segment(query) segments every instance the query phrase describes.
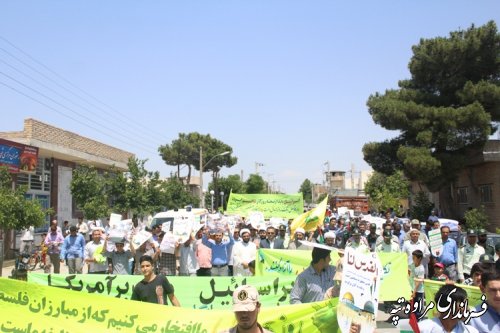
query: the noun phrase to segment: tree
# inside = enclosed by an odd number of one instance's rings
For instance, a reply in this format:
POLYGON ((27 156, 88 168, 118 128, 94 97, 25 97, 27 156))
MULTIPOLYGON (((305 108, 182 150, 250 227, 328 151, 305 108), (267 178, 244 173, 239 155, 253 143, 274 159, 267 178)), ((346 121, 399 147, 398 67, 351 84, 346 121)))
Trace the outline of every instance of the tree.
POLYGON ((483 206, 482 206, 478 209, 476 208, 470 209, 466 211, 464 216, 466 224, 467 230, 476 229, 474 230, 480 229, 484 229, 488 224, 488 215, 486 214, 483 206))
POLYGON ((96 168, 92 166, 81 165, 73 170, 73 176, 70 185, 71 192, 78 208, 83 211, 84 217, 88 219, 95 219, 109 215, 109 198, 107 190, 107 181, 104 174, 99 174, 96 168))
POLYGON ((374 172, 365 185, 365 192, 368 194, 370 207, 377 211, 385 210, 385 211, 391 208, 399 207, 400 200, 408 198, 409 194, 409 183, 401 171, 396 171, 393 175, 387 176, 379 172, 374 172))
POLYGON ((431 212, 435 205, 429 200, 428 194, 422 191, 420 191, 415 195, 412 206, 410 210, 410 215, 413 219, 417 219, 421 221, 427 221, 428 218, 431 212))
MULTIPOLYGON (((225 210, 229 196, 231 192, 238 193, 246 193, 245 184, 237 173, 233 175, 230 175, 226 177, 219 177, 217 184, 217 188, 214 187, 214 183, 212 181, 208 186, 208 190, 214 190, 216 196, 218 194, 222 191, 224 193, 224 202, 217 205, 221 207, 225 210)), ((210 206, 209 201, 212 198, 208 197, 206 203, 207 207, 210 206)))
POLYGON ((159 147, 159 153, 167 165, 172 165, 177 166, 177 178, 180 178, 180 166, 185 164, 188 168, 187 185, 190 181, 191 173, 193 167, 199 171, 200 161, 200 147, 203 151, 203 164, 204 171, 209 171, 213 173, 213 177, 216 178, 219 172, 222 167, 231 167, 237 163, 237 158, 230 155, 216 156, 227 151, 232 152, 232 148, 228 145, 218 139, 212 138, 209 134, 205 135, 194 132, 186 134, 180 132, 178 139, 173 140, 171 144, 167 144, 159 147))
POLYGON ((389 175, 401 169, 408 178, 425 184, 430 191, 434 192, 445 188, 454 181, 458 172, 464 167, 468 155, 482 149, 489 136, 497 130, 493 123, 500 120, 500 64, 498 60, 500 53, 500 39, 495 22, 490 22, 481 27, 472 26, 468 29, 451 32, 449 38, 439 37, 431 39, 421 39, 418 45, 412 47, 413 55, 409 64, 411 79, 399 81, 399 89, 389 90, 382 94, 378 93, 370 96, 367 103, 370 113, 375 123, 389 130, 399 130, 399 136, 383 142, 371 142, 364 145, 363 150, 364 158, 376 171, 389 175))
POLYGON ((163 186, 163 190, 166 196, 166 200, 165 204, 167 208, 172 209, 178 208, 182 208, 188 205, 191 205, 195 207, 199 205, 199 199, 191 194, 186 188, 184 184, 178 179, 172 176, 163 186))
POLYGON ((38 227, 44 225, 46 214, 52 213, 52 209, 44 210, 39 202, 40 201, 26 199, 25 195, 27 191, 26 187, 20 187, 12 190, 12 179, 6 166, 0 166, 0 228, 11 229, 17 230, 26 228, 30 226, 38 227))
POLYGON ((266 184, 264 180, 260 175, 256 174, 250 174, 249 177, 245 183, 246 187, 246 192, 250 194, 252 194, 267 193, 267 189, 266 184))
POLYGON ((310 180, 309 179, 305 179, 301 185, 299 191, 300 192, 303 194, 303 198, 305 202, 310 203, 312 202, 312 184, 310 180))

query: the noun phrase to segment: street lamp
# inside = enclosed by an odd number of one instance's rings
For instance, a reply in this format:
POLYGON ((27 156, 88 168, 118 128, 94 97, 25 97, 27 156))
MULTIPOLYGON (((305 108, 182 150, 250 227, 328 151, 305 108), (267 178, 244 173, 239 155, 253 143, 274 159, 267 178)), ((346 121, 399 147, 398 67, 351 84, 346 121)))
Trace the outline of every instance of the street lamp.
POLYGON ((214 190, 210 190, 211 198, 211 213, 213 213, 214 207, 214 194, 215 194, 214 190))
POLYGON ((203 193, 203 171, 205 166, 209 164, 212 160, 219 156, 223 156, 231 153, 230 151, 226 151, 221 153, 214 156, 208 161, 205 163, 203 163, 203 150, 201 146, 200 147, 199 154, 199 158, 200 182, 200 187, 199 196, 201 209, 205 207, 205 205, 203 193))
POLYGON ((224 210, 224 193, 222 190, 220 193, 221 201, 221 205, 220 205, 222 210, 224 210))

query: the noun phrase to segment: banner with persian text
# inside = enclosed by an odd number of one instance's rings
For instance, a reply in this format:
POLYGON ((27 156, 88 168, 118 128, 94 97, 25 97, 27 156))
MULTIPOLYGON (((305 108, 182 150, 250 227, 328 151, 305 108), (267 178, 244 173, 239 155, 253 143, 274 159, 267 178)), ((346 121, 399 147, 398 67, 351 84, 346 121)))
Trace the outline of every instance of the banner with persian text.
POLYGON ((278 217, 292 219, 303 213, 303 198, 302 193, 294 194, 241 194, 231 193, 229 199, 225 213, 228 215, 238 215, 246 217, 252 212, 262 212, 265 218, 278 217))
MULTIPOLYGON (((173 333, 207 333, 224 331, 236 324, 234 313, 229 310, 205 310, 181 308, 133 301, 114 297, 103 297, 96 295, 9 279, 0 278, 0 329, 4 332, 22 332, 39 333, 46 332, 59 333, 118 332, 125 333, 129 332, 142 333, 150 332, 173 333)), ((281 332, 296 333, 300 332, 323 333, 337 331, 336 308, 338 299, 313 303, 275 307, 262 307, 257 320, 261 325, 272 332, 281 332)))
MULTIPOLYGON (((196 283, 190 278, 179 276, 167 276, 168 280, 174 287, 176 296, 181 302, 182 307, 194 309, 231 309, 232 292, 240 285, 252 285, 258 289, 261 304, 265 307, 287 305, 291 302, 289 296, 296 276, 250 277, 195 277, 196 283)), ((70 290, 119 298, 130 299, 135 285, 143 279, 143 275, 104 275, 92 274, 70 275, 34 273, 29 272, 28 277, 28 282, 70 290)))
MULTIPOLYGON (((311 251, 299 250, 285 250, 259 249, 258 256, 259 260, 256 260, 256 276, 295 276, 301 272, 310 265, 311 259, 311 251)), ((396 300, 401 297, 409 297, 411 293, 410 285, 408 281, 408 272, 407 257, 405 253, 378 253, 381 263, 383 271, 381 278, 380 294, 379 296, 381 301, 389 301, 396 300)), ((338 251, 331 251, 331 264, 336 266, 339 261, 339 256, 338 251)))

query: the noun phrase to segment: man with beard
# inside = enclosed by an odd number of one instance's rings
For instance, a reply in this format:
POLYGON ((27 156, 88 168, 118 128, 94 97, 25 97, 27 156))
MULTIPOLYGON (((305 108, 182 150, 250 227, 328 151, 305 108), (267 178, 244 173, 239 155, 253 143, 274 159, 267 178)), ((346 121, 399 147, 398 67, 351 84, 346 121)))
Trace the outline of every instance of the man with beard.
POLYGON ((289 243, 288 248, 288 249, 295 250, 311 250, 310 246, 304 245, 300 242, 305 239, 305 229, 298 227, 295 232, 295 236, 294 240, 289 243))
POLYGON ((236 243, 233 247, 233 270, 234 276, 252 276, 251 272, 249 268, 249 263, 255 260, 256 256, 257 247, 254 243, 250 241, 250 229, 243 229, 240 231, 241 241, 236 243))
POLYGON ((263 328, 258 322, 258 315, 260 310, 261 304, 259 301, 259 295, 257 290, 255 287, 248 285, 243 285, 236 289, 233 294, 233 309, 237 321, 237 325, 227 330, 222 331, 221 333, 272 333, 272 332, 263 328))

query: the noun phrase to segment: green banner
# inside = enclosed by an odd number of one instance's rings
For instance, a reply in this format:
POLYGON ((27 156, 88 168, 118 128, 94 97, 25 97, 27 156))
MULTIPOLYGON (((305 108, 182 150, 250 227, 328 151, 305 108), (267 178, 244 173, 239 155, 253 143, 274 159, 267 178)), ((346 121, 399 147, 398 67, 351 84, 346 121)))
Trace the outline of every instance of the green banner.
MULTIPOLYGON (((169 276, 168 279, 174 287, 176 296, 181 302, 182 307, 194 309, 231 309, 232 292, 240 285, 251 285, 257 288, 260 296, 260 302, 265 306, 273 306, 288 305, 290 301, 289 295, 295 280, 295 276, 253 277, 200 277, 190 278, 178 276, 169 276)), ((92 274, 70 275, 33 273, 28 273, 28 282, 65 289, 119 298, 130 299, 134 285, 143 279, 142 275, 102 275, 92 274)))
MULTIPOLYGON (((141 333, 153 332, 170 333, 203 333, 220 332, 235 325, 235 316, 231 310, 207 310, 190 309, 139 302, 111 297, 103 297, 96 295, 9 279, 0 278, 0 328, 2 332, 57 333, 119 332, 124 333, 130 332, 141 333)), ((335 332, 337 328, 336 313, 337 298, 322 302, 274 307, 262 307, 258 317, 259 324, 273 332, 280 332, 296 333, 303 332, 318 333, 335 332)))
MULTIPOLYGON (((456 284, 456 286, 463 288, 467 293, 468 306, 472 308, 483 303, 482 298, 481 300, 482 293, 479 287, 459 284, 456 284)), ((434 298, 437 291, 446 283, 438 281, 430 280, 425 279, 424 282, 424 289, 426 305, 430 304, 430 302, 434 302, 434 298)), ((437 310, 435 305, 428 313, 428 318, 433 318, 437 310)))
POLYGON ((231 215, 238 215, 247 217, 250 212, 262 212, 265 218, 278 217, 283 218, 292 219, 303 213, 304 210, 302 193, 288 195, 290 194, 241 194, 231 193, 227 205, 226 214, 231 215))
MULTIPOLYGON (((284 250, 260 249, 258 254, 259 260, 256 261, 256 276, 294 276, 301 272, 310 265, 311 259, 311 251, 299 250, 284 250)), ((411 293, 410 285, 408 279, 408 272, 407 257, 405 253, 379 253, 379 257, 382 265, 384 274, 381 278, 381 284, 379 296, 381 301, 392 301, 402 297, 408 298, 411 293)), ((331 256, 331 265, 337 266, 339 258, 337 251, 332 251, 331 256)))

